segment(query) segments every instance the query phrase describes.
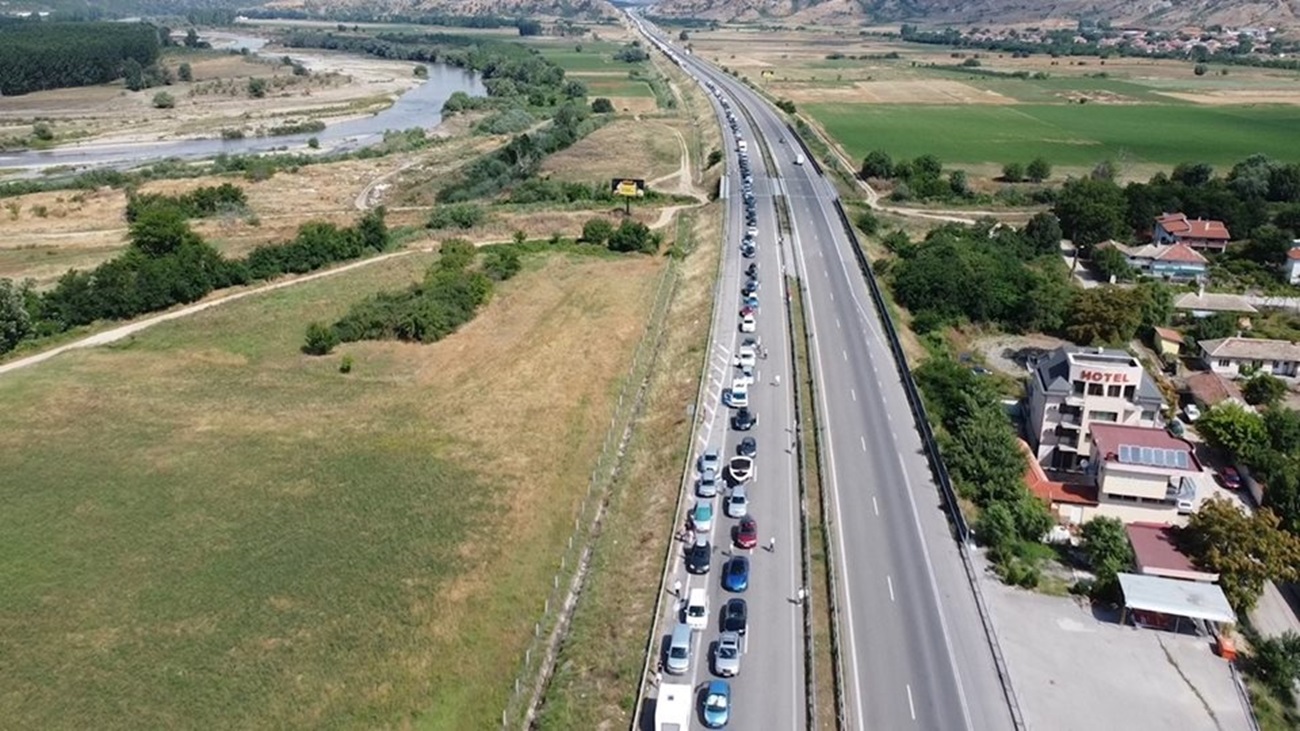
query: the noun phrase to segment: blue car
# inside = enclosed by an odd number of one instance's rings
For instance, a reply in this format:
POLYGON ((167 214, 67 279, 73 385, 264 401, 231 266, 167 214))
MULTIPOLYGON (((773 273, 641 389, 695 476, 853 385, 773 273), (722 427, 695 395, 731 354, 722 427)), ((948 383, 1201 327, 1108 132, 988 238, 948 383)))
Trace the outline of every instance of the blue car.
POLYGON ((723 584, 725 589, 732 592, 743 592, 747 590, 749 574, 749 561, 747 557, 741 556, 736 556, 729 561, 723 575, 723 584))
POLYGON ((759 300, 757 296, 752 294, 744 297, 743 304, 750 307, 757 309, 759 306, 759 300))
POLYGON ((703 712, 703 723, 709 728, 720 728, 726 725, 729 719, 730 705, 730 687, 728 681, 718 680, 713 680, 708 685, 704 695, 703 712))

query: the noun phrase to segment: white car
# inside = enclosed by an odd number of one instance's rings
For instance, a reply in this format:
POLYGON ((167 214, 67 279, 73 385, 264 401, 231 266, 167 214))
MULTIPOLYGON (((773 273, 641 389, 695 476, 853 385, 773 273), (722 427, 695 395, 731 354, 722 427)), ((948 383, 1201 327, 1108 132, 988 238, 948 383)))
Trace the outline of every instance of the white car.
POLYGON ((747 386, 752 385, 756 382, 755 371, 754 367, 750 366, 744 366, 740 368, 740 375, 733 380, 733 390, 734 388, 734 384, 743 384, 747 386))
POLYGON ((746 229, 747 235, 751 237, 757 237, 758 233, 757 227, 751 226, 746 229))
POLYGON ((748 515, 748 502, 746 488, 742 485, 736 485, 726 499, 725 508, 727 515, 732 518, 742 518, 748 515))
POLYGON ((744 382, 739 379, 733 381, 730 392, 729 405, 738 408, 743 408, 749 406, 748 393, 748 383, 744 382))
POLYGON ((756 321, 752 314, 748 314, 741 319, 740 326, 740 331, 746 333, 752 333, 756 331, 756 321))
POLYGON ((728 470, 732 484, 740 484, 745 482, 753 477, 755 465, 755 461, 750 457, 741 455, 733 457, 728 464, 728 470))
POLYGON ((1184 412, 1188 422, 1194 422, 1198 420, 1201 415, 1199 407, 1195 403, 1186 405, 1184 412))
POLYGON ((755 348, 748 346, 742 346, 737 352, 733 360, 734 365, 741 368, 756 366, 757 354, 755 348))
POLYGON ((694 630, 701 631, 707 629, 709 618, 707 589, 702 588, 692 588, 689 593, 685 613, 686 624, 694 630))

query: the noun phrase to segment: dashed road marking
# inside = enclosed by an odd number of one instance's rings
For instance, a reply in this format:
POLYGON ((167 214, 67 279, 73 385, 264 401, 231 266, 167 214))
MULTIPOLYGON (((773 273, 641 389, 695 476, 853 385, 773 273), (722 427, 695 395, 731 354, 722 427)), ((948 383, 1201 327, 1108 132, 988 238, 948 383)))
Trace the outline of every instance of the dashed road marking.
POLYGON ((879 517, 879 510, 877 501, 876 496, 873 495, 872 498, 873 510, 875 515, 879 517))
POLYGON ((892 581, 892 576, 887 575, 887 583, 891 602, 895 602, 895 595, 893 586, 892 581))

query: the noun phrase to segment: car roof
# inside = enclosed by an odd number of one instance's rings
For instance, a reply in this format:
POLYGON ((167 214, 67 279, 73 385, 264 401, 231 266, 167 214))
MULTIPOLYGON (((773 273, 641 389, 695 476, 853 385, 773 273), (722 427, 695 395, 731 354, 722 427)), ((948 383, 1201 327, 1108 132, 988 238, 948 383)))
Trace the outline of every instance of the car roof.
POLYGON ((707 603, 707 599, 708 593, 706 588, 700 587, 690 589, 688 602, 692 604, 703 604, 707 603))

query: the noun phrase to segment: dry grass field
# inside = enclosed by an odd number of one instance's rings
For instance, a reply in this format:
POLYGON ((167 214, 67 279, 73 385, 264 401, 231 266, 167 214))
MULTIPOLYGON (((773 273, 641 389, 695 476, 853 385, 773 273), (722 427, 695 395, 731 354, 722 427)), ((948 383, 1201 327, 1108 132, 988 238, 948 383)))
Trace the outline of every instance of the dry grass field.
POLYGON ((0 679, 0 714, 11 725, 50 728, 376 727, 487 728, 495 722, 551 578, 608 422, 613 394, 641 331, 662 261, 651 257, 530 256, 524 273, 504 285, 478 318, 439 344, 362 343, 345 346, 334 357, 312 358, 297 353, 306 322, 336 318, 360 295, 412 281, 430 257, 414 254, 166 323, 115 346, 70 354, 0 379, 0 547, 0 574, 5 577, 0 643, 7 670, 0 679), (343 354, 356 360, 351 375, 337 372, 343 354))
POLYGON ((602 127, 567 149, 548 157, 542 167, 542 174, 559 179, 582 182, 607 182, 614 177, 633 176, 651 180, 675 173, 680 166, 684 142, 677 124, 671 119, 638 119, 623 117, 602 127))

